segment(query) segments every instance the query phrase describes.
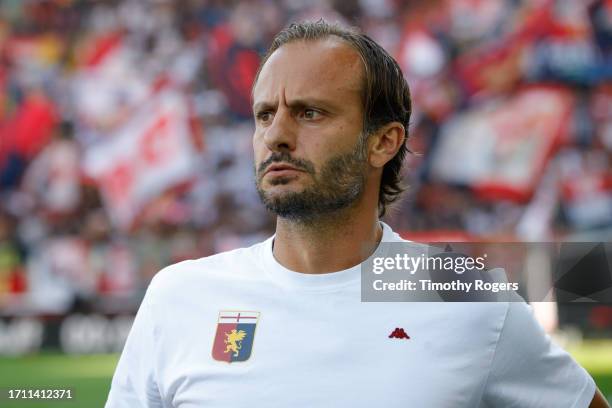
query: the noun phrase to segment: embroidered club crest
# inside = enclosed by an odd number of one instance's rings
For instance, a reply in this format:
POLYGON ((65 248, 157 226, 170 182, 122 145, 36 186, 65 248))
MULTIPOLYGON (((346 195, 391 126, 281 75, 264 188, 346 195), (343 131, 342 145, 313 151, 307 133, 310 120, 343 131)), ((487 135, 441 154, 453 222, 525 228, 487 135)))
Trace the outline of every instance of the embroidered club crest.
POLYGON ((219 314, 216 333, 213 345, 212 355, 215 360, 222 361, 230 363, 235 362, 245 361, 249 359, 252 350, 255 331, 259 316, 259 312, 245 311, 220 311, 219 314))

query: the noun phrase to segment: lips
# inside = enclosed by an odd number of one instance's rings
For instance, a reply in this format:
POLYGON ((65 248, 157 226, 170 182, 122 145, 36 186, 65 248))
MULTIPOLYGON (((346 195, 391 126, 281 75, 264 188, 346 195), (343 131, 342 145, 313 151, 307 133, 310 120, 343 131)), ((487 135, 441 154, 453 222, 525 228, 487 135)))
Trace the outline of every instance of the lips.
POLYGON ((264 174, 273 173, 289 172, 294 171, 300 172, 303 171, 287 164, 271 164, 267 169, 264 174))

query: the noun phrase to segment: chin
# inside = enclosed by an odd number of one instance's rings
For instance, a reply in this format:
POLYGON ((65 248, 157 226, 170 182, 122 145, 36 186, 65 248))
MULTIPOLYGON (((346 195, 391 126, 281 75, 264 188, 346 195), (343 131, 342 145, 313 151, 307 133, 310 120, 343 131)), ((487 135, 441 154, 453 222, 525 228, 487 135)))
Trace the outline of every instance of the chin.
POLYGON ((283 184, 277 185, 267 186, 264 190, 265 195, 273 199, 281 199, 285 196, 290 194, 301 193, 304 191, 304 188, 296 185, 283 184))

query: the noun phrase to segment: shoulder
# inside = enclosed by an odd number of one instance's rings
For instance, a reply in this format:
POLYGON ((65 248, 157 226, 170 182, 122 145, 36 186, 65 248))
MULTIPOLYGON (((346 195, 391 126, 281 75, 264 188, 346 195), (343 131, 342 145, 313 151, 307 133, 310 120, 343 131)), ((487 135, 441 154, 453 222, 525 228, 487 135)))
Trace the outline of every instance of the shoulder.
POLYGON ((506 342, 510 344, 520 344, 524 342, 532 345, 542 343, 549 339, 541 325, 536 319, 531 306, 516 295, 519 300, 508 302, 504 316, 504 323, 500 335, 500 341, 506 342))
POLYGON ((257 275, 254 266, 258 263, 267 240, 251 246, 228 251, 197 259, 187 260, 170 265, 159 271, 153 278, 147 291, 152 296, 158 296, 164 293, 176 293, 181 290, 197 288, 217 280, 256 279, 257 275))
POLYGON ((509 344, 520 348, 522 344, 529 346, 546 340, 547 336, 543 329, 535 318, 531 306, 521 297, 516 293, 510 293, 510 300, 494 302, 479 302, 469 303, 465 309, 463 323, 470 325, 469 329, 476 331, 477 327, 487 326, 497 353, 503 353, 509 344))
POLYGON ((490 407, 503 406, 542 406, 542 396, 546 396, 548 406, 560 407, 565 406, 587 406, 591 400, 595 391, 595 385, 589 374, 564 350, 553 342, 536 320, 530 306, 523 302, 509 302, 503 325, 497 341, 494 354, 491 360, 489 374, 483 390, 482 406, 490 407))
POLYGON ((503 317, 503 324, 499 332, 492 364, 492 377, 502 377, 506 374, 513 371, 530 368, 534 370, 539 365, 557 370, 563 370, 575 364, 566 352, 553 343, 551 338, 545 331, 535 317, 532 307, 524 301, 514 301, 507 304, 506 311, 503 317))

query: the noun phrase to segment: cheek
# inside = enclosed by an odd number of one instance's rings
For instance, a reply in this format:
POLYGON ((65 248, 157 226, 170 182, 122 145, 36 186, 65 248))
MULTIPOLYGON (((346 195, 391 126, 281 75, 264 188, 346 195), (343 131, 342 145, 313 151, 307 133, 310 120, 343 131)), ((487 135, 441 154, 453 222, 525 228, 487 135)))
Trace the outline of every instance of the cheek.
POLYGON ((345 122, 341 124, 335 124, 319 134, 318 137, 311 137, 304 147, 308 152, 309 156, 318 161, 322 158, 330 157, 340 153, 352 151, 358 140, 360 129, 358 126, 347 125, 345 122))
POLYGON ((258 163, 263 160, 264 156, 265 156, 266 148, 262 137, 256 133, 253 135, 252 142, 253 147, 254 159, 255 163, 258 163))

